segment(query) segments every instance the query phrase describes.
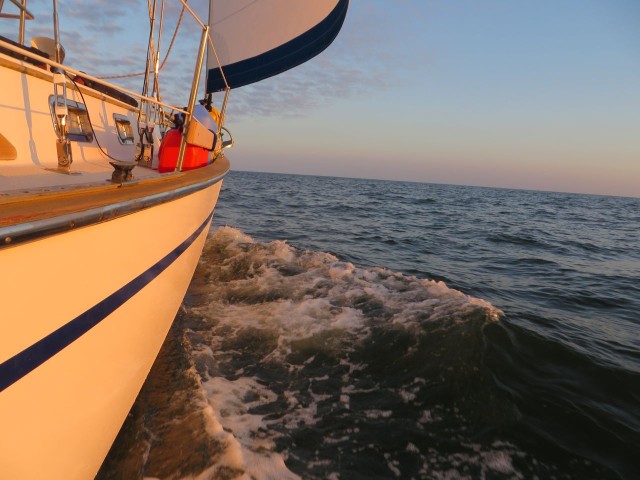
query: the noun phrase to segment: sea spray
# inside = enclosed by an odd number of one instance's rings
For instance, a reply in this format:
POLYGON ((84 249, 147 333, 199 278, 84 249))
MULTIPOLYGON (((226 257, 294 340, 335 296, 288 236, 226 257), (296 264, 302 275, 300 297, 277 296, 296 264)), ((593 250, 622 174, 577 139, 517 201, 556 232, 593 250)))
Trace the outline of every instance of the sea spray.
MULTIPOLYGON (((503 314, 489 303, 449 288, 443 283, 380 268, 362 268, 328 253, 295 248, 284 241, 258 242, 236 229, 223 226, 209 236, 191 289, 173 332, 180 360, 175 363, 182 373, 170 373, 155 384, 164 385, 166 397, 140 406, 146 450, 139 463, 146 476, 161 478, 229 479, 512 478, 611 478, 609 474, 578 457, 552 458, 532 452, 510 433, 516 428, 521 415, 515 405, 497 388, 492 374, 484 367, 485 327, 500 324, 503 314)), ((99 478, 137 478, 125 475, 99 478)))
POLYGON ((198 328, 187 330, 191 357, 209 404, 206 413, 234 439, 229 444, 233 466, 256 478, 411 478, 449 476, 454 472, 479 479, 490 473, 495 478, 523 478, 531 471, 521 459, 528 457, 514 444, 495 435, 498 429, 518 417, 511 404, 500 397, 482 366, 483 326, 499 320, 501 313, 488 303, 449 288, 445 284, 379 268, 362 269, 326 253, 297 249, 282 241, 259 243, 234 228, 222 227, 208 239, 194 286, 200 299, 186 311, 193 321, 198 318, 198 328))

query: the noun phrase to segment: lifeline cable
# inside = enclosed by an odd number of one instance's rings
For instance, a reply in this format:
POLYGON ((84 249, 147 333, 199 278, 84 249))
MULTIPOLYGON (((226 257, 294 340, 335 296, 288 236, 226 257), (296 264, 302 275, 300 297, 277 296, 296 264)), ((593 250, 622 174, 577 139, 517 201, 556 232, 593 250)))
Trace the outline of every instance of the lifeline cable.
MULTIPOLYGON (((107 157, 112 160, 119 162, 130 162, 127 160, 121 160, 111 156, 104 150, 100 144, 97 136, 92 124, 89 111, 87 107, 87 103, 83 94, 81 90, 73 77, 69 73, 65 72, 65 74, 71 81, 74 85, 77 91, 79 92, 86 109, 87 117, 93 136, 100 151, 107 157)), ((145 149, 141 149, 141 156, 144 150, 145 149)), ((138 157, 133 160, 138 162, 138 157)))

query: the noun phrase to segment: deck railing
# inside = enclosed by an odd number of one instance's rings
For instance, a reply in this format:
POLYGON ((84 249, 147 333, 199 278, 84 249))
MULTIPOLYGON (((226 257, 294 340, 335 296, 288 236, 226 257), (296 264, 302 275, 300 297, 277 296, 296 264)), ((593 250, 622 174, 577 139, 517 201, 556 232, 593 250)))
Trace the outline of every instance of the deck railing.
POLYGON ((27 0, 22 0, 19 3, 18 0, 10 0, 18 9, 20 13, 18 14, 14 14, 2 13, 3 3, 4 5, 4 0, 0 0, 0 18, 4 18, 19 19, 20 21, 19 28, 18 39, 21 44, 24 44, 25 24, 26 20, 32 20, 35 18, 32 13, 27 10, 26 6, 27 0))
MULTIPOLYGON (((196 14, 187 4, 185 0, 179 0, 202 29, 202 34, 190 96, 188 108, 184 109, 162 102, 158 98, 144 95, 137 93, 75 69, 17 46, 4 41, 0 38, 0 47, 32 59, 49 66, 52 71, 65 72, 75 76, 79 76, 96 83, 120 91, 140 100, 141 102, 167 108, 185 115, 185 128, 193 117, 193 111, 198 88, 199 80, 203 65, 204 52, 208 43, 222 72, 222 67, 218 58, 209 30, 209 26, 201 21, 196 14)), ((26 9, 26 0, 9 0, 19 9, 20 14, 10 14, 2 13, 2 8, 5 0, 0 0, 0 18, 9 18, 20 19, 19 43, 24 45, 24 24, 26 19, 34 19, 33 15, 26 9)), ((220 136, 224 123, 226 110, 230 89, 227 85, 220 116, 217 135, 220 136)), ((184 135, 176 168, 181 169, 185 148, 184 143, 186 139, 184 135)), ((57 12, 54 11, 56 36, 56 51, 58 51, 57 24, 57 12)))

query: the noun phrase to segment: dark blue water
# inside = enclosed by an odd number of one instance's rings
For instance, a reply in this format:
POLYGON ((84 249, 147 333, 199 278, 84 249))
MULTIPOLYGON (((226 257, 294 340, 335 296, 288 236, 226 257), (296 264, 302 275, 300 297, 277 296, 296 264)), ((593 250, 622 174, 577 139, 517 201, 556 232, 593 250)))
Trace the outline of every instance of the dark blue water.
MULTIPOLYGON (((449 288, 486 301, 504 313, 496 322, 490 315, 468 315, 466 324, 453 329, 425 321, 421 332, 397 329, 398 296, 361 297, 337 302, 338 294, 327 295, 334 308, 348 308, 367 318, 366 332, 337 340, 327 337, 320 341, 344 347, 346 354, 324 352, 324 360, 318 360, 319 345, 300 347, 316 353, 306 356, 289 347, 289 365, 316 365, 296 376, 267 366, 268 361, 239 356, 216 373, 238 379, 238 368, 277 395, 305 390, 323 398, 326 410, 307 430, 269 424, 276 433, 275 450, 283 453, 288 470, 306 478, 640 478, 640 199, 399 182, 240 172, 232 172, 225 180, 212 228, 229 225, 252 237, 244 251, 274 248, 269 242, 285 240, 294 253, 286 275, 308 274, 314 270, 302 262, 305 252, 326 252, 362 270, 369 283, 363 293, 378 289, 390 282, 378 267, 398 277, 397 295, 412 290, 410 278, 443 280, 449 288), (329 380, 350 365, 349 385, 332 386, 329 380), (337 410, 341 393, 354 391, 347 409, 337 410), (341 430, 335 442, 326 442, 327 431, 341 430), (404 398, 404 403, 392 400, 392 390, 404 398), (316 388, 301 385, 317 377, 316 388), (373 271, 381 280, 370 280, 373 271)), ((269 419, 281 418, 275 398, 254 407, 269 419)), ((264 280, 259 287, 270 300, 287 297, 264 280)), ((260 300, 227 295, 225 304, 260 304, 260 300)), ((406 297, 407 305, 425 300, 406 297)), ((280 398, 280 410, 290 408, 280 398)), ((307 330, 300 338, 313 337, 307 330)))

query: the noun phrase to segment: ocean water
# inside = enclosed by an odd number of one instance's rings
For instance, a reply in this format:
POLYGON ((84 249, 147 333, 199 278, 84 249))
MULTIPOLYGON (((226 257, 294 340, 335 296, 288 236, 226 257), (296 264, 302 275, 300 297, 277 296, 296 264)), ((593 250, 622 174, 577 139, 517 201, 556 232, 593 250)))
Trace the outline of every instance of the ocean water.
POLYGON ((166 403, 186 402, 204 419, 200 427, 190 426, 172 449, 203 452, 189 468, 186 459, 170 469, 147 461, 161 429, 147 434, 145 478, 338 479, 640 479, 640 199, 384 181, 240 172, 232 172, 225 180, 211 233, 181 316, 180 339, 191 383, 185 394, 166 403))

